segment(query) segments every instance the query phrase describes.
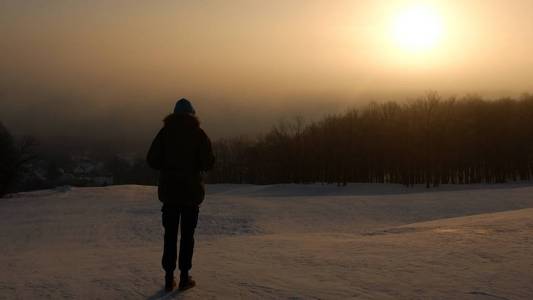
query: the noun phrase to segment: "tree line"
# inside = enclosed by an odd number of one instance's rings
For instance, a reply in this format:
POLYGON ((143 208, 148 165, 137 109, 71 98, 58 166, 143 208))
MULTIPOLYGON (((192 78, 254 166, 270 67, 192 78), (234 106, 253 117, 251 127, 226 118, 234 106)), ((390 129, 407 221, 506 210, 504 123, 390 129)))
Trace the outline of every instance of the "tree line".
POLYGON ((0 121, 0 198, 11 190, 10 189, 16 182, 19 177, 21 172, 27 165, 31 161, 35 158, 34 152, 32 149, 36 146, 36 141, 32 138, 27 136, 17 139, 11 135, 11 134, 4 125, 0 121))
POLYGON ((409 186, 424 183, 427 187, 445 184, 496 183, 531 179, 533 174, 533 96, 525 95, 518 99, 507 98, 488 100, 475 96, 443 98, 432 92, 419 99, 403 103, 394 102, 374 103, 362 108, 353 109, 306 124, 299 118, 276 125, 267 133, 256 138, 239 137, 214 141, 214 147, 217 158, 216 169, 209 174, 209 181, 215 183, 249 183, 256 184, 324 182, 344 185, 348 182, 399 183, 409 186))
MULTIPOLYGON (((525 95, 518 99, 507 98, 488 100, 474 96, 444 99, 436 93, 429 93, 424 97, 413 101, 376 103, 325 117, 317 121, 307 123, 301 118, 280 122, 264 134, 254 137, 238 137, 215 140, 213 144, 216 157, 215 169, 208 174, 207 183, 239 183, 262 184, 291 183, 335 183, 342 186, 349 182, 417 184, 424 184, 428 187, 443 184, 497 183, 522 180, 529 181, 533 175, 533 95, 525 95)), ((143 153, 135 157, 122 156, 115 153, 90 153, 81 156, 67 149, 56 149, 50 153, 38 147, 36 140, 30 137, 14 137, 0 122, 0 197, 9 192, 48 188, 62 185, 91 186, 113 184, 141 184, 152 185, 157 183, 157 174, 146 165, 143 153)))
POLYGON ((19 137, 12 135, 0 121, 0 198, 10 193, 52 188, 65 185, 80 186, 103 186, 111 184, 136 184, 153 185, 157 183, 156 171, 150 169, 146 163, 144 157, 130 157, 110 152, 86 151, 74 151, 66 147, 55 147, 48 149, 40 144, 38 140, 30 136, 19 137))

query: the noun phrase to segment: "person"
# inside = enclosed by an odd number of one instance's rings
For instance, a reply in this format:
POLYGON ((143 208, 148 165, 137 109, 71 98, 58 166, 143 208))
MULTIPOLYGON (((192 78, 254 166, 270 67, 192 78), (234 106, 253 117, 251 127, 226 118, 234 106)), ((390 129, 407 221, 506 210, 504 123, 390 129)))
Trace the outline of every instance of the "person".
POLYGON ((196 284, 189 273, 192 266, 192 261, 194 245, 194 234, 198 219, 199 207, 205 196, 205 191, 202 177, 203 173, 213 168, 215 160, 209 138, 201 127, 191 102, 184 98, 177 101, 173 113, 164 118, 164 125, 153 141, 147 155, 147 161, 150 167, 159 171, 158 196, 162 204, 162 221, 164 229, 164 248, 162 258, 162 266, 165 271, 165 291, 172 291, 176 286, 174 275, 176 264, 178 227, 181 227, 180 233, 179 266, 180 273, 179 290, 184 290, 192 287, 196 284))

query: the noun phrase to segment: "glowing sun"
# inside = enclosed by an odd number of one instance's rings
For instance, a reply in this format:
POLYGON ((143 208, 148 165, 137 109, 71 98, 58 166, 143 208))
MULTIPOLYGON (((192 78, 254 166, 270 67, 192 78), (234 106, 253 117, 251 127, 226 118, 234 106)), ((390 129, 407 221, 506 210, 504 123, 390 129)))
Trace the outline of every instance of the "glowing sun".
POLYGON ((420 53, 427 52, 437 47, 442 39, 443 31, 443 26, 442 17, 436 9, 430 6, 420 5, 413 5, 402 9, 393 17, 392 28, 392 37, 396 46, 405 51, 416 53, 420 53))

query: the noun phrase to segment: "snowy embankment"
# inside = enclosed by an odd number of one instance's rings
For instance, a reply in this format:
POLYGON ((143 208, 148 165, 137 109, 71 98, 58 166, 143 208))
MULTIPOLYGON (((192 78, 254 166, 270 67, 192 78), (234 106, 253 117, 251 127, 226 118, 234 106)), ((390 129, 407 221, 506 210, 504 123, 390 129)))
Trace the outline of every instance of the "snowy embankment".
POLYGON ((0 199, 0 299, 71 299, 236 299, 263 298, 280 299, 533 299, 533 186, 522 185, 472 186, 447 186, 427 190, 422 187, 410 189, 395 185, 372 185, 354 184, 342 188, 318 185, 277 185, 273 186, 221 185, 209 186, 207 198, 201 209, 192 274, 199 286, 182 294, 163 295, 160 262, 162 243, 159 205, 154 187, 120 186, 104 188, 75 188, 63 191, 45 191, 18 194, 8 199, 0 199))

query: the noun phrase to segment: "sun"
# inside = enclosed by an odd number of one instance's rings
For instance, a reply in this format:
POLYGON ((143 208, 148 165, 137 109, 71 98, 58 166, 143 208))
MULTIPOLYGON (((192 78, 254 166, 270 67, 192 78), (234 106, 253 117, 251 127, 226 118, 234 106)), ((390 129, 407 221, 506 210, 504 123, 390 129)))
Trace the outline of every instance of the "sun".
POLYGON ((396 46, 402 50, 407 52, 420 54, 431 50, 437 47, 441 41, 443 34, 443 25, 442 18, 438 10, 431 6, 419 4, 403 8, 396 14, 393 20, 391 29, 392 37, 396 46))

